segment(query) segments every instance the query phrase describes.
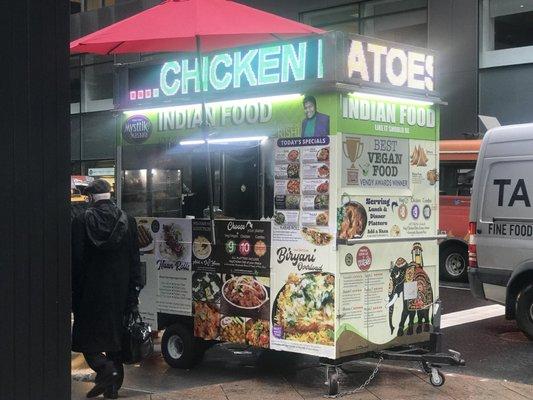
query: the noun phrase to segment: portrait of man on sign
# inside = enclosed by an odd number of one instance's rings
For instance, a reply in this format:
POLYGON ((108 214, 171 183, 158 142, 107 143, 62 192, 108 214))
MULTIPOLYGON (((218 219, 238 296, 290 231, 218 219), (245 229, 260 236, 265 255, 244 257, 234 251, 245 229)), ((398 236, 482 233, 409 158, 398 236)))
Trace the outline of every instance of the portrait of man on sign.
POLYGON ((317 112, 317 107, 316 98, 312 96, 305 96, 303 103, 305 117, 302 122, 301 133, 301 137, 320 137, 329 135, 330 116, 317 112))

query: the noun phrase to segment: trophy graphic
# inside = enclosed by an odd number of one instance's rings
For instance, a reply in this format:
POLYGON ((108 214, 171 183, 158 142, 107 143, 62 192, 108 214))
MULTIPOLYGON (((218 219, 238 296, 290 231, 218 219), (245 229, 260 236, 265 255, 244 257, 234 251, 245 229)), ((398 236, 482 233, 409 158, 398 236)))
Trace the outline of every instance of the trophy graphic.
POLYGON ((352 162, 350 169, 355 169, 355 162, 361 157, 363 150, 364 146, 360 138, 352 137, 348 137, 343 143, 343 154, 352 162))
POLYGON ((351 163, 351 167, 346 169, 346 185, 359 185, 359 169, 355 167, 355 163, 361 156, 363 151, 364 145, 359 137, 347 137, 345 141, 343 141, 342 145, 344 155, 349 159, 351 163))

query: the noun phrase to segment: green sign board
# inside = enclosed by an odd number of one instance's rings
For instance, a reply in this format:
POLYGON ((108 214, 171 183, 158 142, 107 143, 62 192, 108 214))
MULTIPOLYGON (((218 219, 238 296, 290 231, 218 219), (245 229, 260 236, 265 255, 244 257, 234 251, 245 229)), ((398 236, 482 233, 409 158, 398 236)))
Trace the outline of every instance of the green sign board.
MULTIPOLYGON (((298 137, 302 135, 302 127, 306 117, 303 103, 304 95, 294 95, 278 96, 212 103, 206 104, 206 117, 210 137, 217 138, 261 136, 285 138, 290 137, 298 137)), ((125 118, 122 128, 122 136, 124 144, 177 144, 181 141, 188 140, 201 139, 202 110, 200 105, 188 105, 125 113, 125 118)), ((319 95, 315 97, 317 112, 327 116, 331 116, 328 120, 327 132, 331 134, 336 132, 336 117, 338 110, 337 95, 319 95)))
POLYGON ((384 96, 372 96, 353 94, 339 95, 339 108, 337 128, 339 132, 392 137, 417 139, 438 140, 439 115, 437 107, 428 102, 413 101, 393 98, 388 98, 384 96))
MULTIPOLYGON (((437 107, 429 103, 390 98, 363 95, 330 93, 315 96, 315 109, 317 118, 311 123, 315 132, 304 132, 307 122, 303 104, 304 96, 298 94, 257 98, 211 103, 206 104, 206 117, 210 137, 216 139, 220 138, 260 136, 284 138, 308 135, 321 136, 325 134, 348 133, 401 138, 438 140, 439 113, 437 107)), ((125 144, 167 144, 174 145, 185 140, 197 140, 202 139, 201 129, 202 111, 200 104, 124 113, 125 118, 122 128, 122 136, 125 144)))

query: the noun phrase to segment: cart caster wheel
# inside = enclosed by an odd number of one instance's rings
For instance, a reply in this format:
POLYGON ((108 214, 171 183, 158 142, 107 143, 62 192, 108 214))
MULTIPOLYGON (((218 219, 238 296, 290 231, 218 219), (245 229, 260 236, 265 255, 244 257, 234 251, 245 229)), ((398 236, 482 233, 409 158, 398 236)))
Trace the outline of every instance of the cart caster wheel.
POLYGON ((328 387, 328 395, 331 396, 337 395, 339 392, 339 387, 338 374, 336 371, 328 374, 328 379, 327 383, 328 387))
POLYGON ((430 383, 435 387, 439 387, 444 385, 445 381, 445 377, 443 373, 441 372, 436 368, 431 368, 430 379, 430 383))

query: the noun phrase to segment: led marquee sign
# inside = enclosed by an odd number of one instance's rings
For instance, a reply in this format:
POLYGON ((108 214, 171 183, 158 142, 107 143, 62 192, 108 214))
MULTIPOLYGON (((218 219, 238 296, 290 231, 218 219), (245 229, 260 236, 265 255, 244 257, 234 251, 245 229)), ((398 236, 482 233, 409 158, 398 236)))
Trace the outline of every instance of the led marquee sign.
POLYGON ((347 66, 348 78, 375 84, 386 84, 394 87, 434 92, 434 56, 417 50, 404 49, 386 42, 375 43, 364 40, 352 39, 349 44, 349 48, 347 56, 347 66))
POLYGON ((245 49, 234 49, 202 56, 200 69, 200 60, 193 56, 177 58, 159 65, 130 69, 128 79, 128 103, 146 103, 193 96, 202 90, 208 93, 220 93, 249 88, 259 88, 323 78, 323 40, 318 38, 245 49))

